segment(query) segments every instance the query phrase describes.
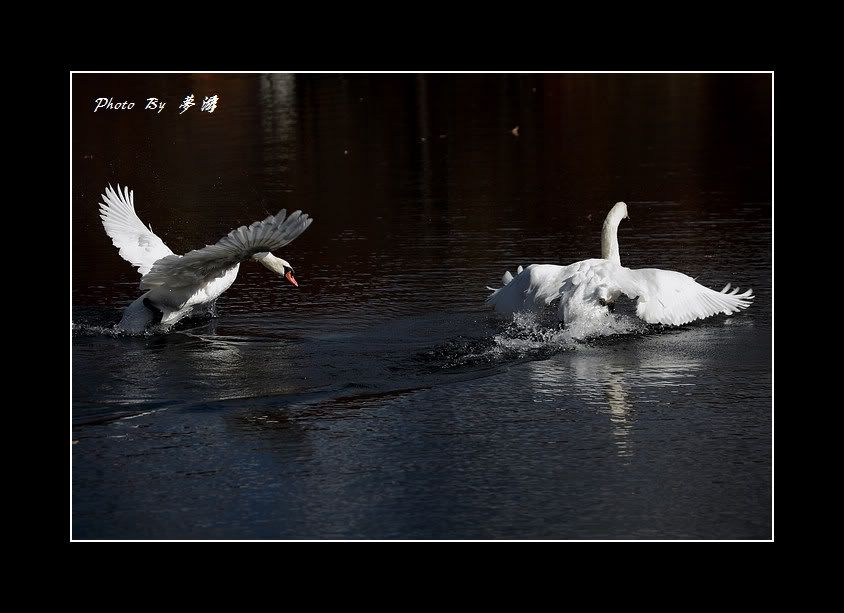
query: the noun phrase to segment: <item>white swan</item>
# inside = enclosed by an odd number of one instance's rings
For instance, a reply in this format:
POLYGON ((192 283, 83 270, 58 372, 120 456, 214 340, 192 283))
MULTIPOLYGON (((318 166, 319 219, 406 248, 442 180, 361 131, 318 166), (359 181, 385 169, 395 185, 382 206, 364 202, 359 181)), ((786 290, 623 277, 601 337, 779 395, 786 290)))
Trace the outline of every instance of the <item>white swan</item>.
POLYGON ((160 323, 168 327, 198 309, 212 306, 214 301, 231 286, 237 275, 241 262, 250 258, 259 262, 297 286, 292 267, 286 260, 274 256, 270 251, 283 247, 300 235, 314 220, 297 210, 288 217, 285 209, 259 222, 237 228, 213 245, 189 252, 183 256, 175 255, 151 229, 144 226, 134 210, 133 191, 119 185, 116 191, 109 185, 102 197, 100 214, 105 230, 122 257, 137 268, 142 277, 139 288, 149 290, 126 308, 116 329, 132 333, 142 332, 160 316, 160 323))
POLYGON ((614 301, 622 294, 636 301, 636 315, 650 324, 680 325, 720 313, 729 315, 749 306, 753 297, 752 289, 738 295, 738 287, 728 294, 730 283, 719 292, 709 289, 683 273, 658 269, 629 269, 621 266, 617 236, 617 230, 621 220, 629 217, 626 203, 618 202, 608 213, 602 229, 602 258, 576 262, 567 266, 547 265, 532 265, 518 271, 514 278, 507 270, 502 279, 503 287, 496 290, 487 298, 487 303, 492 304, 497 312, 508 314, 521 311, 540 311, 559 297, 559 317, 567 324, 586 318, 605 317, 612 308, 614 301))

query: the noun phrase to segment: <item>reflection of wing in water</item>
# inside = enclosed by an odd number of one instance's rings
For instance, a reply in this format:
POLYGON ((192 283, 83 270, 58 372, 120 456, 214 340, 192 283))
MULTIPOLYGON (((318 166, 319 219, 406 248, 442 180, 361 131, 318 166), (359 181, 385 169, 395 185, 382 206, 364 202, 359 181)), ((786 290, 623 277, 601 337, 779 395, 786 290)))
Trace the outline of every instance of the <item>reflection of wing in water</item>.
POLYGON ((643 356, 640 351, 613 353, 584 349, 559 355, 547 360, 526 363, 536 402, 553 403, 558 400, 570 398, 572 391, 585 405, 608 415, 619 456, 631 455, 636 410, 648 404, 660 403, 666 387, 693 386, 695 374, 701 364, 684 356, 664 352, 643 356))

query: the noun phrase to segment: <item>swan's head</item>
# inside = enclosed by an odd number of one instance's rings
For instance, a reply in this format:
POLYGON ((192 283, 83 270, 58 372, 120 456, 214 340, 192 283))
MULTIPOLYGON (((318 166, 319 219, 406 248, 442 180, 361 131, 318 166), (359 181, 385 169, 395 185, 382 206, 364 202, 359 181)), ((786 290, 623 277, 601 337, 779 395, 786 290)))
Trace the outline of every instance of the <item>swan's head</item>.
POLYGON ((629 215, 626 203, 622 202, 617 202, 611 210, 608 216, 614 219, 619 221, 623 219, 629 219, 629 215))
POLYGON ((269 269, 275 272, 286 279, 295 286, 298 287, 298 283, 293 276, 293 268, 291 264, 285 260, 277 257, 269 252, 260 252, 251 256, 269 269))

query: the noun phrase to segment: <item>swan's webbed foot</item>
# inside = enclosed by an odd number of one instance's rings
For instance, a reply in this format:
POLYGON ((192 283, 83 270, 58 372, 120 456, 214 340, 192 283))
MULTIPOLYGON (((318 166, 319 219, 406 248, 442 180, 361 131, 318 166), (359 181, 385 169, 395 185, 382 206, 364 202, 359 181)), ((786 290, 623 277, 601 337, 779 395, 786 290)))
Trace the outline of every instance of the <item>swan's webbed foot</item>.
POLYGON ((217 318, 218 314, 216 306, 216 300, 215 300, 211 302, 210 302, 207 309, 207 313, 213 318, 217 318))

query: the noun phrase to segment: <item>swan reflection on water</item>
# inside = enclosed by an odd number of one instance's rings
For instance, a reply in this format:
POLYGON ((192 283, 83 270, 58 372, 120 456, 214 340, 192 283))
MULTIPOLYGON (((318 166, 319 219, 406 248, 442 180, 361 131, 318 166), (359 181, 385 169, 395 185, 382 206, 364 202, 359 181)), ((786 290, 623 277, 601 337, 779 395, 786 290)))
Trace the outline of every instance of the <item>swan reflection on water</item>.
POLYGON ((103 338, 102 342, 91 347, 89 359, 95 362, 97 353, 104 351, 102 344, 119 344, 125 355, 109 364, 111 378, 106 382, 93 382, 98 405, 122 405, 128 402, 166 402, 174 407, 184 403, 198 404, 236 398, 288 393, 298 389, 300 371, 296 364, 297 347, 287 338, 270 338, 258 340, 250 336, 248 324, 219 326, 215 319, 208 324, 173 333, 142 337, 103 338))
POLYGON ((693 387, 701 363, 678 355, 660 354, 643 357, 628 354, 608 357, 606 353, 593 353, 577 350, 547 360, 528 362, 527 367, 534 395, 534 403, 557 403, 561 400, 570 398, 573 389, 575 395, 584 405, 608 416, 619 457, 634 455, 634 429, 636 410, 641 410, 643 405, 665 403, 665 388, 693 387))

